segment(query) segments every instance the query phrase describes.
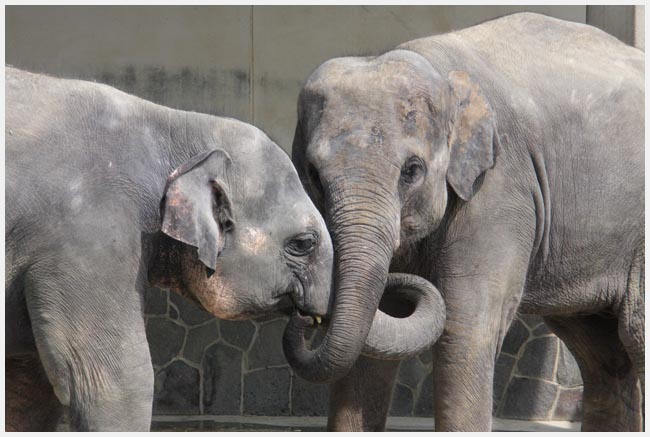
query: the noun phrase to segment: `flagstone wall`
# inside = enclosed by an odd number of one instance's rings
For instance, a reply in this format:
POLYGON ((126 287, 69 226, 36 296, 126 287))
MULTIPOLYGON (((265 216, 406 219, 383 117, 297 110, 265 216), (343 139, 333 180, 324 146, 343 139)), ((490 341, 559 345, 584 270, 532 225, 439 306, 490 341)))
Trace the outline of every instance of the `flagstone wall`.
MULTIPOLYGON (((262 415, 327 416, 328 389, 321 385, 310 384, 293 374, 282 353, 281 340, 286 322, 285 317, 254 321, 231 322, 218 320, 175 293, 151 288, 146 295, 147 330, 155 373, 155 392, 154 415, 262 415)), ((576 363, 562 342, 550 333, 539 318, 522 315, 512 324, 497 361, 494 385, 494 414, 501 418, 547 420, 580 420, 582 383, 576 363)), ((401 363, 389 415, 432 417, 433 413, 432 354, 428 352, 401 363)), ((310 340, 317 343, 323 334, 320 330, 309 332, 310 340)))

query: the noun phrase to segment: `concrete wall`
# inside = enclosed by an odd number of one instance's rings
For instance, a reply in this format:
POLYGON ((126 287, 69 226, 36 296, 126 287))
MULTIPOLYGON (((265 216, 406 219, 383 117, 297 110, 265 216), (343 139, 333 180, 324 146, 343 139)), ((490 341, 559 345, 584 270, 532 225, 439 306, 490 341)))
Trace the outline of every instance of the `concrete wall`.
MULTIPOLYGON (((312 70, 329 57, 345 55, 376 54, 411 39, 462 28, 506 14, 527 10, 580 22, 591 21, 625 41, 639 43, 639 16, 634 20, 633 7, 535 6, 158 6, 6 6, 6 63, 28 70, 107 83, 125 91, 171 107, 234 117, 258 125, 289 152, 295 123, 295 105, 300 86, 312 70), (636 34, 630 27, 637 23, 636 34)), ((280 335, 284 319, 235 323, 214 320, 178 296, 154 289, 147 293, 147 326, 156 375, 155 414, 217 414, 324 415, 326 411, 326 389, 295 378, 281 354, 280 335)), ((525 318, 514 323, 498 361, 495 382, 495 413, 504 417, 573 419, 579 416, 581 387, 576 367, 563 345, 534 319, 525 318)), ((432 415, 430 356, 425 355, 402 363, 391 410, 392 415, 432 415)))
POLYGON ((586 22, 586 6, 219 6, 7 6, 6 11, 6 62, 21 68, 60 76, 92 79, 171 107, 234 117, 258 125, 286 150, 290 150, 295 120, 295 105, 300 87, 311 71, 328 58, 342 55, 377 54, 408 40, 465 27, 496 17, 524 10, 537 12, 579 22, 586 22))
POLYGON ((645 43, 644 39, 645 35, 645 5, 638 5, 634 6, 635 10, 634 19, 634 46, 644 51, 645 43))

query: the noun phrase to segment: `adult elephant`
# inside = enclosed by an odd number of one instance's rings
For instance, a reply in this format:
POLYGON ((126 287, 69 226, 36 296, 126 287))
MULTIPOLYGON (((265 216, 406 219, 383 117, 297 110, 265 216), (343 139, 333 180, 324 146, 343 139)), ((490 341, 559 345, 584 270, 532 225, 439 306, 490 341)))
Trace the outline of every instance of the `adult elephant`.
POLYGON ((6 425, 8 430, 43 430, 56 425, 63 405, 68 406, 72 430, 150 430, 154 377, 145 331, 142 296, 149 285, 157 285, 180 292, 220 319, 242 319, 295 306, 314 316, 327 314, 331 287, 332 245, 322 218, 303 189, 289 157, 260 130, 239 121, 162 107, 103 85, 88 82, 59 79, 6 68, 6 289, 5 293, 6 425))
MULTIPOLYGON (((443 335, 433 348, 436 430, 490 430, 495 359, 516 311, 540 315, 576 356, 584 382, 584 430, 639 430, 642 426, 641 410, 644 380, 644 53, 590 26, 527 13, 508 16, 463 30, 408 42, 378 57, 342 57, 327 61, 312 73, 300 94, 292 157, 305 185, 326 218, 335 249, 336 292, 332 325, 321 347, 314 351, 286 350, 289 361, 299 375, 316 382, 334 382, 349 371, 361 352, 389 271, 409 272, 427 278, 441 290, 448 310, 443 335)), ((346 377, 333 384, 329 429, 383 429, 390 396, 397 364, 362 358, 346 377)), ((408 339, 410 317, 400 319, 408 339)), ((299 328, 286 333, 299 336, 299 328)))

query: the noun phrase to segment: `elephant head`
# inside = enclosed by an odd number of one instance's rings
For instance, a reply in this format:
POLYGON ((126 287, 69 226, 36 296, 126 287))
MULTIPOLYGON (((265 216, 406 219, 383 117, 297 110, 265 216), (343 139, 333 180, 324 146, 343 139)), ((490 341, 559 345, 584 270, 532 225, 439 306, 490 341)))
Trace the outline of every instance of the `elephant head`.
POLYGON ((305 313, 317 316, 326 315, 330 305, 333 255, 331 241, 323 219, 304 190, 289 157, 275 144, 255 128, 249 127, 221 138, 213 150, 198 154, 174 170, 168 178, 160 206, 162 236, 159 253, 150 275, 156 285, 173 289, 197 303, 215 316, 224 319, 242 319, 260 316, 265 313, 285 310, 290 311, 295 305, 305 313))
MULTIPOLYGON (((345 374, 363 350, 369 332, 375 329, 377 314, 392 258, 400 246, 415 244, 440 226, 452 197, 468 201, 480 185, 481 175, 494 165, 498 142, 493 113, 481 89, 466 72, 454 71, 444 77, 423 57, 411 51, 395 50, 374 58, 345 57, 329 60, 314 71, 301 91, 298 104, 298 120, 293 147, 293 160, 305 186, 326 219, 335 250, 335 298, 330 329, 319 350, 305 352, 298 341, 285 340, 285 355, 298 374, 315 382, 329 382, 345 374)), ((401 334, 397 337, 382 333, 386 340, 399 343, 403 356, 417 352, 410 340, 429 334, 443 325, 444 308, 426 318, 416 309, 411 316, 392 318, 391 323, 381 325, 401 334)), ((383 350, 375 350, 374 356, 382 357, 383 350)))

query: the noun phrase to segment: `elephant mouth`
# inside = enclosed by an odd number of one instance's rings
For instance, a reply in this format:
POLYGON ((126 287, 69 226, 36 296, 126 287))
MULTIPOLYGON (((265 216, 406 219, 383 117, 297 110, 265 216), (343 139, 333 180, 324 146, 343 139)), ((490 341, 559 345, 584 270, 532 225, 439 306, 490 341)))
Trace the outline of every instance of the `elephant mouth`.
MULTIPOLYGON (((418 303, 413 294, 403 293, 400 290, 386 289, 380 301, 378 309, 381 312, 392 318, 401 319, 409 318, 416 311, 418 303)), ((320 315, 308 313, 296 305, 294 308, 284 308, 283 314, 288 315, 292 315, 300 319, 305 326, 315 326, 319 325, 324 328, 328 328, 330 320, 330 315, 320 315)))
POLYGON ((277 291, 273 296, 278 302, 277 307, 279 312, 285 315, 292 315, 295 311, 299 311, 306 317, 318 317, 318 315, 305 312, 307 296, 306 295, 306 290, 308 289, 307 278, 295 271, 288 285, 284 288, 277 291))
MULTIPOLYGON (((412 295, 401 294, 391 290, 387 290, 382 297, 379 304, 378 310, 392 318, 403 319, 410 317, 416 310, 417 306, 417 302, 412 295)), ((307 313, 299 307, 285 309, 285 311, 295 311, 297 316, 301 318, 306 325, 320 325, 325 328, 329 327, 330 317, 307 313)), ((287 313, 283 313, 291 316, 291 312, 287 313)))

